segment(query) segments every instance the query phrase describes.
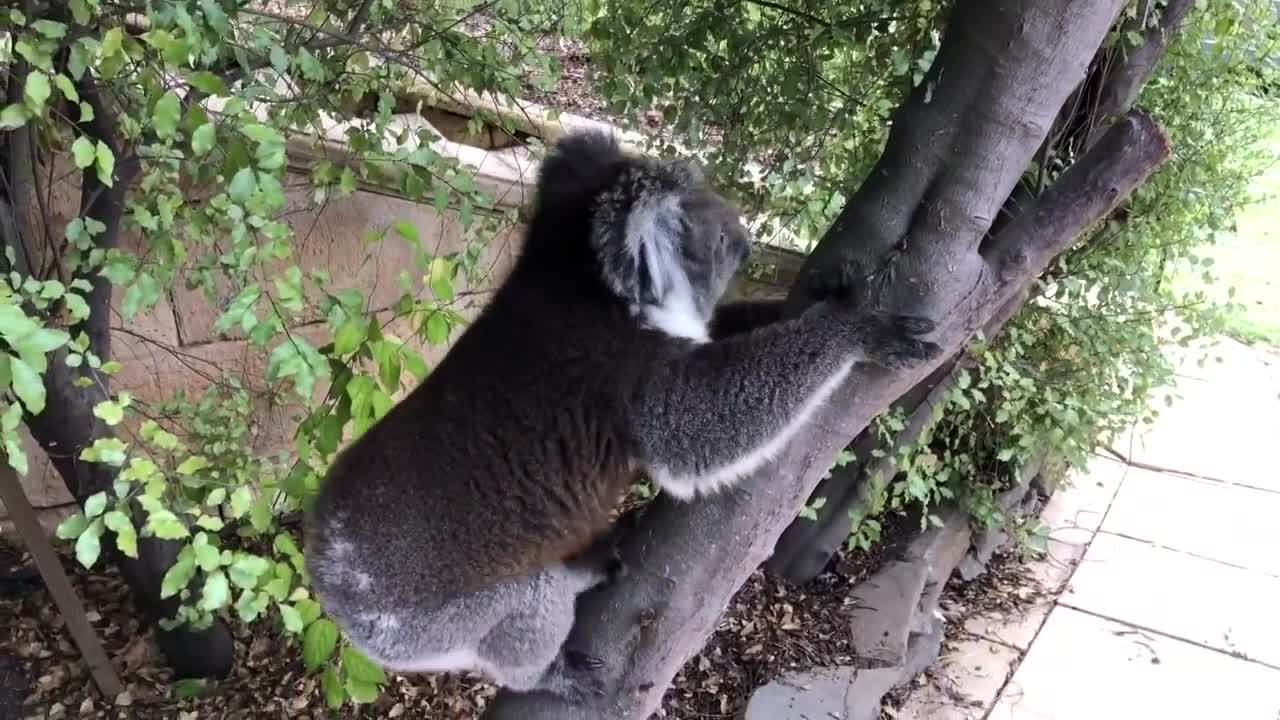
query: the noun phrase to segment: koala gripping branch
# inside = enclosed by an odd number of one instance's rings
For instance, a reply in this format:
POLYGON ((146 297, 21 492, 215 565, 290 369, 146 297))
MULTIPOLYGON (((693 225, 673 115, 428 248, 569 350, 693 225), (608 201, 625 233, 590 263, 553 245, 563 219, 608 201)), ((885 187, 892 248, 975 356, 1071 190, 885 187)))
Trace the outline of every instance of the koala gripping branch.
MULTIPOLYGON (((1114 0, 1039 0, 995 6, 975 0, 959 0, 938 63, 924 79, 931 99, 922 101, 920 89, 895 120, 890 147, 929 147, 940 125, 960 122, 963 129, 949 142, 956 150, 938 166, 905 163, 869 182, 850 203, 885 208, 903 217, 884 219, 908 230, 897 248, 880 248, 884 260, 895 250, 911 291, 889 287, 884 309, 914 313, 922 303, 939 310, 938 342, 953 352, 1088 227, 1102 218, 1168 158, 1169 146, 1162 130, 1147 116, 1134 112, 1118 123, 1029 211, 981 247, 989 223, 956 224, 933 219, 976 218, 982 207, 998 207, 1041 142, 1044 132, 1025 132, 1024 118, 1002 116, 1016 107, 1037 117, 1051 117, 1075 87, 1122 5, 1114 0), (986 105, 1004 110, 965 112, 980 97, 1000 100, 986 105), (921 172, 933 175, 924 193, 914 193, 921 172), (992 159, 991 137, 1003 137, 998 158, 992 159), (1001 134, 1012 123, 1023 131, 1001 134), (1069 78, 1054 73, 1069 68, 1069 78)), ((732 596, 770 552, 779 535, 796 514, 838 450, 880 411, 934 368, 930 365, 897 373, 859 365, 833 399, 773 461, 735 489, 711 498, 676 504, 660 496, 623 540, 620 550, 629 571, 619 582, 582 596, 567 649, 602 661, 594 670, 598 694, 575 703, 544 693, 501 692, 485 717, 491 720, 644 720, 659 709, 664 692, 682 665, 702 648, 732 596)), ((860 228, 842 222, 818 245, 824 261, 839 256, 829 245, 856 248, 860 228)))

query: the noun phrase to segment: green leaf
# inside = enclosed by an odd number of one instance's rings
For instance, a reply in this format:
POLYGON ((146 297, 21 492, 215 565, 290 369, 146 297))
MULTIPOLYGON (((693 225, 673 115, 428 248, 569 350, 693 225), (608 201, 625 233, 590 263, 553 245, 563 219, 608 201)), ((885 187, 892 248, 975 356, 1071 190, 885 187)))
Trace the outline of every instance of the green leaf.
POLYGON ((268 528, 270 524, 272 516, 272 510, 270 501, 265 497, 259 497, 252 505, 250 511, 250 523, 253 528, 260 532, 265 532, 268 528))
POLYGON ((80 459, 90 462, 98 462, 115 466, 122 465, 126 459, 126 444, 117 438, 97 438, 92 446, 83 450, 80 455, 80 459))
POLYGON ((6 407, 4 411, 0 416, 0 428, 6 433, 11 433, 17 430, 22 421, 23 414, 20 404, 11 404, 6 407))
POLYGON ((64 519, 57 527, 55 531, 56 537, 63 540, 70 540, 79 536, 89 526, 89 519, 82 514, 78 512, 64 519))
POLYGON ((153 308, 160 299, 163 291, 161 284, 150 272, 139 272, 130 284, 121 307, 121 313, 127 319, 132 319, 145 309, 153 308))
POLYGON ((196 571, 194 557, 184 557, 180 556, 173 566, 167 571, 162 579, 160 597, 164 599, 175 595, 187 586, 196 571))
POLYGON ((346 699, 346 691, 341 682, 337 673, 333 667, 331 666, 325 668, 322 678, 322 686, 326 704, 330 708, 335 710, 341 708, 346 699))
POLYGON ((284 602, 287 597, 289 589, 289 581, 279 578, 269 581, 263 588, 263 592, 279 602, 284 602))
POLYGON ((192 455, 185 460, 176 468, 176 472, 181 475, 190 476, 209 467, 211 464, 207 458, 201 455, 192 455))
POLYGON ((39 113, 43 110, 46 103, 51 94, 51 86, 49 76, 38 70, 33 70, 27 76, 24 89, 24 100, 28 107, 35 113, 39 113))
POLYGON ((454 297, 454 289, 452 285, 452 275, 454 271, 453 263, 444 258, 437 257, 432 260, 429 269, 429 286, 438 301, 442 303, 450 302, 454 297))
POLYGON ((202 540, 198 543, 193 542, 192 546, 197 566, 206 573, 210 573, 221 567, 221 553, 218 547, 209 543, 206 533, 201 532, 196 536, 196 540, 202 540))
POLYGON ((6 106, 0 113, 0 129, 7 130, 19 128, 26 124, 30 114, 26 107, 17 103, 6 106))
POLYGON ((227 496, 226 488, 219 487, 210 491, 208 495, 205 497, 204 504, 212 507, 216 507, 222 504, 225 500, 227 496))
POLYGON ((43 287, 39 296, 43 299, 55 300, 64 296, 66 292, 66 287, 60 281, 54 280, 48 280, 43 283, 43 287))
POLYGON ((360 704, 374 703, 377 699, 380 691, 379 686, 348 678, 345 687, 348 694, 353 703, 360 704))
POLYGON ((300 615, 296 609, 289 605, 285 604, 278 604, 279 609, 285 629, 289 632, 295 634, 302 633, 305 626, 300 615))
POLYGON ((103 141, 99 140, 96 145, 97 175, 100 181, 105 185, 109 187, 113 186, 114 180, 115 157, 111 149, 103 141))
POLYGON ((421 246, 421 239, 417 228, 413 223, 406 221, 399 221, 393 224, 393 228, 395 232, 415 247, 421 246))
POLYGON ((256 594, 252 591, 247 590, 242 592, 239 599, 236 604, 236 610, 239 617, 243 622, 248 623, 253 622, 260 614, 260 610, 256 600, 256 594))
POLYGON ((80 102, 78 92, 70 78, 60 73, 53 77, 53 82, 60 92, 69 102, 78 104, 80 102))
POLYGON ((167 91, 156 104, 153 113, 153 127, 157 135, 164 140, 173 136, 176 131, 181 111, 180 98, 172 91, 167 91))
POLYGON ((101 548, 100 541, 104 526, 102 518, 95 518, 78 537, 75 544, 75 552, 77 560, 86 568, 91 568, 100 555, 101 548))
POLYGON ((209 575, 204 584, 200 602, 198 608, 212 612, 220 609, 226 605, 230 598, 230 589, 227 577, 223 571, 217 570, 209 575))
POLYGON ((10 356, 13 390, 30 415, 39 415, 45 407, 46 395, 44 384, 40 374, 25 361, 20 358, 10 356))
POLYGON ((196 129, 191 136, 191 145, 193 153, 197 156, 202 156, 206 154, 214 147, 216 139, 216 126, 212 123, 205 123, 196 129))
POLYGON ((342 666, 345 674, 350 679, 369 684, 379 685, 385 682, 386 678, 383 669, 371 661, 354 647, 348 646, 343 648, 342 655, 342 666))
POLYGON ((110 57, 120 52, 122 48, 123 38, 123 31, 119 28, 112 28, 105 33, 101 42, 100 54, 104 58, 110 57))
POLYGON ((204 71, 198 71, 188 76, 187 80, 196 89, 208 95, 214 96, 227 94, 227 87, 222 78, 212 72, 204 71))
POLYGON ((426 324, 426 334, 428 343, 432 345, 442 345, 446 343, 448 339, 449 329, 447 320, 441 312, 433 312, 429 317, 426 324))
POLYGON ((97 517, 103 513, 105 509, 107 500, 105 492, 99 491, 86 499, 84 506, 84 512, 86 516, 91 519, 97 517))
POLYGON ((201 515, 196 521, 196 525, 204 529, 214 532, 219 532, 225 527, 225 523, 219 518, 207 515, 201 515))
POLYGON ((230 580, 237 586, 246 589, 255 587, 261 576, 271 569, 271 563, 266 559, 257 555, 241 554, 229 567, 230 580))
POLYGON ((150 513, 147 522, 147 526, 157 538, 177 540, 189 537, 189 532, 186 527, 173 512, 166 510, 160 510, 150 513))
MULTIPOLYGON (((319 618, 322 613, 322 609, 318 603, 310 599, 300 599, 295 602, 293 607, 298 613, 304 625, 307 625, 319 618)), ((288 566, 281 564, 283 568, 288 569, 288 566)))
POLYGON ((338 630, 335 624, 326 618, 320 618, 307 627, 303 640, 303 656, 304 664, 309 670, 314 671, 318 669, 333 655, 338 639, 338 630))
POLYGON ((356 350, 367 335, 367 328, 364 319, 360 317, 350 317, 340 326, 334 337, 333 354, 342 357, 356 350))
POLYGON ((123 420, 124 414, 124 410, 117 402, 107 400, 100 403, 94 407, 93 414, 103 420, 107 425, 112 426, 119 424, 123 420))
POLYGON ((230 511, 232 518, 237 519, 241 518, 249 509, 253 500, 253 496, 251 490, 246 486, 240 486, 231 493, 230 500, 230 511))
POLYGON ((205 680, 193 678, 184 678, 174 682, 173 687, 174 697, 180 700, 190 699, 202 696, 207 693, 208 688, 205 680))
POLYGON ((297 558, 302 556, 297 546, 292 537, 283 533, 276 535, 273 541, 273 550, 290 558, 297 558))
POLYGON ((324 357, 299 334, 287 339, 274 349, 269 358, 267 372, 268 380, 277 381, 287 378, 293 378, 295 391, 304 399, 311 400, 316 380, 328 376, 329 366, 324 357))
POLYGON ((108 529, 115 533, 117 546, 122 553, 131 558, 137 558, 137 536, 136 531, 130 519, 125 513, 118 510, 114 510, 104 514, 104 523, 108 529))
POLYGON ((67 32, 67 26, 63 23, 45 19, 39 19, 32 23, 31 27, 46 38, 53 39, 60 39, 66 36, 67 32))
POLYGON ((232 200, 243 205, 251 198, 257 187, 257 182, 255 174, 252 168, 246 167, 240 169, 232 178, 228 186, 228 193, 232 200))
MULTIPOLYGON (((78 25, 87 25, 92 17, 92 13, 88 4, 88 0, 70 0, 69 4, 73 19, 78 25)), ((97 8, 96 1, 94 7, 97 8)))
POLYGON ((70 340, 70 336, 64 331, 45 328, 36 328, 17 337, 5 333, 9 343, 22 359, 31 365, 35 370, 42 372, 47 366, 47 354, 65 345, 70 340))

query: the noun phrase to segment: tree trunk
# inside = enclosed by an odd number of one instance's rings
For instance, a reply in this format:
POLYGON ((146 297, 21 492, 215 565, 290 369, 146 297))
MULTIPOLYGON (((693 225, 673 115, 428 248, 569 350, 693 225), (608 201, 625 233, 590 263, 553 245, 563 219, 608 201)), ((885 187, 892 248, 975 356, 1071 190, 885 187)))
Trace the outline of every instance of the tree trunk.
MULTIPOLYGON (((1120 0, 1034 0, 995 2, 959 0, 936 60, 922 83, 896 114, 890 139, 878 165, 807 260, 804 271, 832 267, 862 247, 870 286, 888 311, 928 315, 940 323, 934 341, 954 350, 985 324, 1082 231, 1149 176, 1169 155, 1164 134, 1144 115, 1132 115, 1120 123, 1029 210, 1012 221, 998 237, 983 241, 993 219, 1041 144, 1063 102, 1080 81, 1124 3, 1120 0)), ((840 448, 886 406, 939 367, 935 365, 897 373, 860 365, 802 435, 761 471, 714 498, 679 504, 659 495, 622 542, 621 552, 632 571, 622 581, 583 596, 568 648, 605 660, 596 674, 603 692, 579 705, 544 693, 501 692, 486 717, 502 720, 644 719, 657 710, 676 671, 701 648, 733 595, 771 551, 779 535, 798 512, 840 448)), ((789 301, 793 313, 805 304, 804 292, 793 289, 789 301)))
MULTIPOLYGON (((836 469, 818 485, 810 499, 825 498, 814 519, 798 518, 783 533, 765 567, 771 575, 802 585, 823 571, 851 534, 856 519, 893 477, 895 449, 912 443, 937 422, 931 408, 960 371, 971 365, 960 351, 895 402, 893 407, 907 415, 906 428, 886 443, 877 433, 865 430, 854 439, 849 448, 856 460, 836 469), (881 458, 872 457, 876 450, 884 454, 881 458)), ((1150 77, 1174 36, 1179 32, 1196 0, 1169 0, 1156 22, 1148 27, 1152 5, 1146 2, 1122 27, 1120 43, 1101 48, 1095 55, 1085 80, 1067 97, 1036 157, 1046 158, 1050 150, 1057 157, 1074 157, 1093 146, 1112 123, 1132 108, 1142 86, 1150 77), (1142 43, 1133 47, 1126 43, 1130 30, 1142 36, 1142 43)), ((1003 206, 990 232, 996 233, 1034 203, 1043 190, 1043 172, 1019 184, 1003 206)), ((1022 293, 1006 304, 981 331, 988 341, 995 338, 1030 296, 1030 282, 1022 293)))
MULTIPOLYGON (((39 415, 25 417, 26 426, 58 471, 72 496, 81 504, 94 493, 112 488, 117 469, 106 464, 79 461, 79 454, 97 439, 112 437, 112 429, 93 414, 93 408, 108 397, 110 377, 87 367, 67 367, 65 348, 52 354, 45 374, 46 406, 39 415), (76 380, 82 373, 91 373, 95 382, 85 388, 77 387, 76 380)), ((157 621, 176 615, 179 598, 160 599, 162 577, 175 561, 182 544, 153 538, 139 538, 137 559, 119 553, 109 532, 103 542, 105 560, 116 562, 143 616, 155 625, 157 641, 174 671, 180 676, 221 677, 229 673, 234 661, 234 648, 228 627, 217 619, 210 628, 197 632, 184 627, 164 631, 157 621)), ((30 129, 23 127, 0 136, 0 244, 15 251, 12 269, 25 276, 38 276, 53 233, 40 204, 42 193, 40 149, 30 129)), ((103 251, 117 246, 126 192, 140 169, 138 159, 125 151, 117 141, 114 109, 104 104, 93 85, 80 83, 79 95, 95 107, 94 120, 79 129, 83 134, 108 144, 117 160, 113 186, 102 185, 92 168, 82 174, 79 215, 99 220, 106 228, 95 240, 103 251)), ((93 288, 86 299, 92 312, 80 328, 89 339, 90 348, 104 362, 111 358, 110 321, 112 285, 104 276, 94 273, 85 276, 93 288)), ((10 71, 10 97, 20 100, 26 72, 18 63, 10 71)))

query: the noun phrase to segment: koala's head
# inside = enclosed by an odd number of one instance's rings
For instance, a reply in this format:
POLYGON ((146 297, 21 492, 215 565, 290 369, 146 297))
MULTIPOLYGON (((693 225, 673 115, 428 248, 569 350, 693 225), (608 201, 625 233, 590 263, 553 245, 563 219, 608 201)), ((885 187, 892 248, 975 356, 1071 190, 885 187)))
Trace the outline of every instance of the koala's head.
POLYGON ((705 341, 707 323, 738 268, 749 256, 752 242, 736 208, 709 186, 698 164, 688 161, 661 161, 645 158, 624 159, 613 183, 596 197, 592 210, 591 243, 597 255, 605 284, 650 326, 672 335, 705 341))

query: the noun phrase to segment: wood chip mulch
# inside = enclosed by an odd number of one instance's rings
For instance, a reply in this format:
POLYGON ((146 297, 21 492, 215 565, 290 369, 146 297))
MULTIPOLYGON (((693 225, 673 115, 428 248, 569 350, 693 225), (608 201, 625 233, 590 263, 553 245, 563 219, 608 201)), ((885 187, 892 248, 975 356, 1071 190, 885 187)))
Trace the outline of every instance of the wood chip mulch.
MULTIPOLYGON (((85 571, 66 553, 62 561, 127 689, 116 698, 103 698, 94 687, 76 649, 25 553, 0 538, 0 718, 119 718, 195 720, 199 718, 334 718, 324 706, 317 676, 303 672, 299 648, 265 621, 246 627, 235 623, 238 664, 231 677, 219 682, 176 681, 163 665, 150 630, 141 626, 128 599, 128 591, 113 567, 85 571)), ((804 588, 792 588, 757 571, 736 595, 713 637, 676 678, 665 697, 660 717, 693 720, 732 717, 744 707, 753 689, 789 671, 848 662, 851 651, 848 631, 849 589, 876 568, 877 558, 865 556, 852 560, 840 556, 824 574, 804 588)), ((393 676, 378 703, 358 709, 345 708, 336 717, 418 718, 452 720, 478 719, 497 689, 471 676, 443 675, 393 676)))
MULTIPOLYGON (((373 705, 332 714, 324 706, 317 676, 304 672, 298 647, 266 621, 247 627, 235 623, 238 664, 231 677, 218 682, 176 681, 164 666, 149 629, 142 628, 131 606, 125 586, 113 567, 85 571, 66 553, 62 561, 127 689, 118 698, 102 698, 94 686, 26 553, 0 537, 0 718, 119 718, 195 720, 199 718, 414 718, 456 720, 479 718, 497 690, 473 676, 451 674, 392 676, 382 697, 373 705)), ((878 568, 882 558, 872 555, 838 556, 815 581, 800 589, 756 572, 735 596, 712 638, 675 678, 658 717, 682 720, 732 719, 741 712, 754 689, 791 671, 849 663, 852 653, 848 629, 851 588, 878 568)), ((942 596, 949 644, 967 635, 963 625, 969 617, 995 613, 1014 617, 1041 599, 1044 593, 1014 553, 997 553, 985 574, 971 583, 949 582, 942 596)), ((886 718, 910 691, 910 685, 887 697, 886 718)))

